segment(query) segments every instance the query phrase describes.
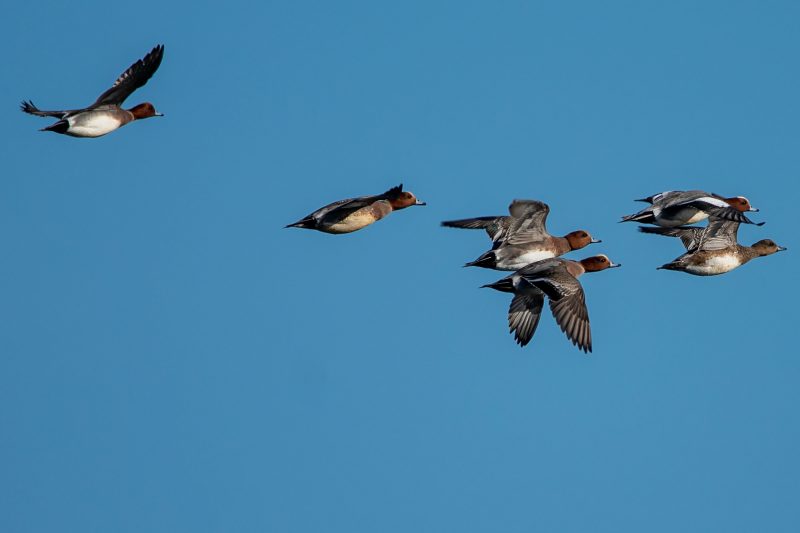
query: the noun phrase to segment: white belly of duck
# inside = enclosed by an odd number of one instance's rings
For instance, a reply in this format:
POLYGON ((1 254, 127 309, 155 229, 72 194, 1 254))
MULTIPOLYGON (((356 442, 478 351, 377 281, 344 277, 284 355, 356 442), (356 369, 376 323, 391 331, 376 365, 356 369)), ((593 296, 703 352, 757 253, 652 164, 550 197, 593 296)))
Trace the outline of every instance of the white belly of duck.
POLYGON ((122 126, 122 120, 106 114, 96 113, 97 114, 79 115, 68 118, 69 128, 65 134, 77 137, 97 137, 105 135, 117 129, 122 126))
POLYGON ((726 273, 742 265, 739 257, 733 254, 714 256, 709 258, 701 264, 691 264, 685 269, 692 274, 707 276, 716 275, 726 273))
POLYGON ((505 270, 516 271, 531 263, 555 257, 555 255, 552 251, 546 250, 536 250, 532 251, 526 252, 518 256, 507 258, 500 257, 498 261, 498 270, 505 270))

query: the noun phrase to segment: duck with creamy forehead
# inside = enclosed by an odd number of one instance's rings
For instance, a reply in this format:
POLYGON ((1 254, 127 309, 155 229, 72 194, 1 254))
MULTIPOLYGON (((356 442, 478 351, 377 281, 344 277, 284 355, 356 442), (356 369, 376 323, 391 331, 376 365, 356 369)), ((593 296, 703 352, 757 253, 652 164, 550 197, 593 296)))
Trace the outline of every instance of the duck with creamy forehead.
POLYGON ((493 216, 454 220, 442 222, 442 226, 466 229, 484 229, 493 241, 493 247, 474 261, 468 263, 464 266, 476 266, 499 270, 517 270, 533 262, 560 256, 567 253, 601 241, 593 238, 587 230, 577 230, 560 237, 553 236, 546 230, 546 220, 550 210, 549 206, 543 202, 534 200, 514 200, 509 207, 510 216, 493 216))
POLYGON ((427 204, 419 200, 409 191, 402 191, 403 185, 401 184, 379 195, 367 196, 336 201, 317 210, 296 222, 285 226, 316 230, 327 233, 336 234, 350 233, 361 229, 387 216, 394 211, 401 210, 411 206, 423 206, 427 204))
POLYGON ((630 221, 657 225, 663 227, 676 227, 699 222, 711 216, 741 223, 755 224, 743 213, 748 212, 755 212, 759 210, 752 207, 748 199, 742 196, 738 196, 726 198, 715 194, 697 190, 691 191, 668 191, 637 200, 651 204, 646 208, 634 214, 622 217, 621 223, 630 221))

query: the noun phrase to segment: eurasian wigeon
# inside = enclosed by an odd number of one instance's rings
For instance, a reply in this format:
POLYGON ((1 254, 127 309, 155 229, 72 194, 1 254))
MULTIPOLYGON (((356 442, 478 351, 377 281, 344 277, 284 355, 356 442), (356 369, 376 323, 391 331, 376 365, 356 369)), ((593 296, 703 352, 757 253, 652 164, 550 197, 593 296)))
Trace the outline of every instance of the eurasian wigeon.
POLYGON ((508 313, 509 330, 514 332, 515 340, 521 346, 525 346, 533 337, 540 318, 545 296, 549 298, 550 307, 555 320, 571 342, 586 353, 592 352, 591 331, 583 288, 577 278, 586 272, 594 272, 621 266, 613 263, 607 256, 602 254, 577 261, 555 258, 535 262, 496 282, 483 286, 500 291, 514 294, 508 313))
POLYGON ((725 198, 715 194, 696 190, 691 191, 667 191, 638 200, 652 205, 634 214, 622 217, 621 223, 629 221, 653 224, 663 227, 675 227, 699 222, 713 215, 718 218, 744 223, 755 224, 742 213, 750 211, 754 212, 759 210, 752 207, 748 199, 740 196, 725 198))
POLYGON ((363 228, 385 217, 393 211, 416 205, 426 205, 425 202, 420 201, 410 192, 401 190, 404 185, 400 184, 379 195, 361 197, 337 201, 319 209, 300 220, 286 226, 317 230, 323 232, 335 234, 350 233, 363 228))
POLYGON ((499 270, 517 270, 530 263, 559 256, 584 247, 591 243, 602 242, 593 238, 587 231, 581 230, 574 231, 562 237, 556 237, 549 234, 546 228, 546 219, 550 210, 549 206, 543 202, 534 200, 514 200, 509 207, 510 216, 482 217, 441 222, 442 226, 469 229, 485 229, 493 242, 493 247, 474 261, 468 263, 464 266, 476 266, 499 270))
POLYGON ((127 110, 120 107, 124 100, 137 89, 145 84, 160 66, 163 57, 164 45, 157 45, 144 58, 137 61, 121 74, 112 87, 99 96, 95 102, 86 108, 61 111, 41 111, 30 101, 23 101, 21 105, 22 111, 37 116, 59 118, 59 121, 40 131, 50 131, 75 137, 101 137, 133 121, 163 115, 157 112, 151 103, 145 102, 127 110))
POLYGON ((643 232, 680 238, 688 252, 657 269, 663 269, 680 271, 699 276, 709 276, 723 274, 739 267, 756 257, 767 256, 787 249, 777 245, 772 239, 763 239, 750 246, 739 245, 737 241, 738 222, 712 218, 706 228, 697 227, 675 228, 643 227, 638 228, 643 232))

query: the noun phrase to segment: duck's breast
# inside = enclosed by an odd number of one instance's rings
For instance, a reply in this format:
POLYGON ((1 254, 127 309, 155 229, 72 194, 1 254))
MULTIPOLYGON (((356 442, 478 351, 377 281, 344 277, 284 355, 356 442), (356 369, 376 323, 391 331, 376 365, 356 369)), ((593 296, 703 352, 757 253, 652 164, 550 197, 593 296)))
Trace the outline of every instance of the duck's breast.
POLYGON ((702 261, 696 262, 691 262, 687 265, 686 270, 693 274, 707 276, 723 274, 728 272, 742 265, 741 259, 737 254, 731 253, 725 254, 719 254, 705 257, 702 261))
POLYGON ((374 204, 361 208, 334 222, 327 225, 325 231, 338 234, 354 232, 363 228, 386 216, 391 210, 390 206, 387 210, 385 205, 378 205, 382 202, 375 202, 374 204))

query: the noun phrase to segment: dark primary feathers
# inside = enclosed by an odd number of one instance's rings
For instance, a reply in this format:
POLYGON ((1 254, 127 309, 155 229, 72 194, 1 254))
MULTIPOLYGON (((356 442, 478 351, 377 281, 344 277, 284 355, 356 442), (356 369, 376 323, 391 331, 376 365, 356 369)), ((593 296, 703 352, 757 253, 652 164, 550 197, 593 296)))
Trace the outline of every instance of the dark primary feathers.
MULTIPOLYGON (((592 351, 591 333, 584 292, 578 280, 568 272, 565 262, 561 260, 557 260, 540 268, 534 268, 539 265, 535 262, 530 269, 526 267, 518 272, 526 281, 546 294, 550 300, 550 307, 556 321, 571 342, 586 353, 592 351)), ((551 259, 539 263, 550 263, 551 259)))
POLYGON ((509 332, 513 331, 515 340, 520 346, 524 346, 528 344, 534 335, 540 319, 544 301, 544 296, 540 291, 531 286, 530 290, 516 294, 513 298, 509 308, 508 314, 509 332))
POLYGON ((468 229, 484 229, 497 248, 501 244, 514 244, 532 242, 541 240, 549 235, 546 230, 546 219, 549 213, 549 206, 542 202, 534 200, 514 200, 509 207, 510 216, 479 217, 441 222, 441 226, 468 229))
POLYGON ((70 112, 66 111, 46 111, 40 110, 34 105, 32 101, 23 101, 20 105, 21 110, 26 113, 34 115, 43 117, 47 117, 62 118, 70 112))
POLYGON ((705 227, 697 227, 693 226, 670 228, 659 227, 639 226, 639 231, 643 233, 674 237, 679 237, 687 251, 693 251, 699 244, 701 236, 706 229, 705 227))
POLYGON ((529 265, 509 276, 487 286, 503 292, 514 292, 508 315, 509 329, 514 332, 516 341, 523 347, 530 341, 538 325, 545 296, 550 299, 550 307, 555 320, 571 342, 586 353, 591 352, 592 348, 591 333, 585 301, 584 292, 579 282, 568 270, 568 261, 556 258, 539 261, 529 265))
POLYGON ((142 59, 138 60, 122 73, 115 82, 113 86, 103 93, 98 98, 90 107, 91 108, 103 105, 120 105, 137 89, 145 85, 159 67, 163 58, 164 49, 164 45, 157 45, 142 59))
POLYGON ((639 227, 640 232, 680 238, 688 252, 695 252, 701 250, 715 250, 724 249, 736 245, 739 222, 711 217, 707 227, 680 227, 672 228, 650 227, 639 227))

